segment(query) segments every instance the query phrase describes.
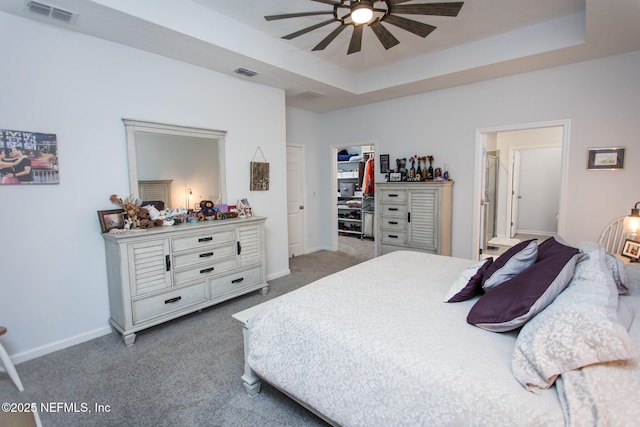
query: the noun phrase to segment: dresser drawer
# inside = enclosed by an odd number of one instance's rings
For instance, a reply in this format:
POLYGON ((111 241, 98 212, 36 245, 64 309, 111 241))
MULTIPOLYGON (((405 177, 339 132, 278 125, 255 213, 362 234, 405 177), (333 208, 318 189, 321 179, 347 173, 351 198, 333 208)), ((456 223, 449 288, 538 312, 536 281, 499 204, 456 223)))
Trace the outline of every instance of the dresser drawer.
POLYGON ((381 228, 387 230, 391 230, 398 231, 396 230, 405 231, 407 226, 407 222, 406 218, 397 218, 385 216, 380 217, 381 224, 381 228))
POLYGON ((402 231, 386 230, 383 229, 382 232, 381 241, 385 243, 406 244, 406 233, 402 231))
POLYGON ((399 190, 383 189, 376 193, 379 193, 375 196, 379 198, 382 203, 405 203, 407 199, 407 193, 403 190, 399 190))
POLYGON ((380 208, 381 210, 380 215, 389 217, 402 218, 407 218, 407 209, 405 205, 381 204, 380 208))
POLYGON ((192 252, 181 252, 173 256, 173 264, 175 269, 194 264, 217 260, 235 255, 235 245, 231 243, 220 246, 201 248, 200 250, 192 252))
POLYGON ((211 280, 210 297, 212 299, 219 297, 237 293, 238 291, 261 282, 262 268, 256 268, 240 272, 221 278, 211 280))
POLYGON ((200 247, 205 247, 221 243, 234 241, 235 237, 233 228, 228 230, 225 230, 205 233, 205 232, 191 234, 189 235, 172 238, 172 250, 175 252, 194 249, 200 247))
POLYGON ((207 301, 205 283, 203 282, 198 284, 179 289, 174 290, 151 297, 132 301, 133 317, 133 323, 135 324, 160 316, 183 309, 187 307, 207 301))
POLYGON ((177 285, 182 284, 190 280, 204 278, 229 271, 235 268, 235 258, 231 258, 222 260, 207 262, 182 270, 178 270, 174 271, 174 284, 177 285))

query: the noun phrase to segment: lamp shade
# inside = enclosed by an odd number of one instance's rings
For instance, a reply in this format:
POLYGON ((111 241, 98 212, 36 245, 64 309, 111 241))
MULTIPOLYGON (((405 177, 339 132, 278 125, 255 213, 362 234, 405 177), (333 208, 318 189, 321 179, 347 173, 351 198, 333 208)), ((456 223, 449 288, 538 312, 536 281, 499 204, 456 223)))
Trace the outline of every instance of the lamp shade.
POLYGON ((624 223, 624 231, 626 234, 630 234, 634 235, 640 233, 640 210, 638 206, 640 202, 637 202, 632 210, 631 208, 631 213, 625 218, 624 223))

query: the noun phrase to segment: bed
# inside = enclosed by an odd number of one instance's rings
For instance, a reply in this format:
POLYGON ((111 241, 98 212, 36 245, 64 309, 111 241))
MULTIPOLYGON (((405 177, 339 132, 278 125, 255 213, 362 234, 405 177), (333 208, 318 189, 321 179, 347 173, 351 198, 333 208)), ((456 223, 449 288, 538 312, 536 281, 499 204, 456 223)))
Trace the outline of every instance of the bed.
POLYGON ((259 392, 261 381, 266 381, 334 425, 357 426, 508 426, 629 425, 640 418, 640 372, 636 349, 640 347, 640 321, 633 315, 640 312, 640 289, 623 264, 611 259, 598 244, 587 244, 577 250, 553 238, 550 243, 524 242, 496 260, 478 261, 406 251, 393 252, 326 277, 287 294, 234 315, 245 327, 245 371, 242 379, 250 396, 259 392), (534 283, 519 299, 526 307, 504 309, 514 289, 526 288, 523 277, 535 277, 534 283), (493 323, 485 317, 495 308, 493 323), (491 276, 499 283, 490 287, 491 276), (563 262, 555 260, 563 251, 563 262))

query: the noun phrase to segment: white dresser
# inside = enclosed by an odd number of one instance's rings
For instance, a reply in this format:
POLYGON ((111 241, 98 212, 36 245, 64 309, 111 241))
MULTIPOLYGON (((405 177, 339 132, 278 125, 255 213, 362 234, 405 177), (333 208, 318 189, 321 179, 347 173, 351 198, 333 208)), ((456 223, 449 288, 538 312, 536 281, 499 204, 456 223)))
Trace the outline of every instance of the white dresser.
POLYGON ((241 295, 260 289, 262 294, 267 293, 268 287, 265 277, 264 224, 267 218, 254 217, 242 219, 230 219, 147 229, 143 231, 132 231, 121 234, 103 234, 106 252, 110 307, 110 324, 122 334, 126 345, 132 345, 138 331, 241 295))
POLYGON ((399 250, 412 250, 451 256, 452 200, 453 181, 442 182, 424 182, 376 183, 376 205, 375 209, 376 217, 376 256, 399 250))

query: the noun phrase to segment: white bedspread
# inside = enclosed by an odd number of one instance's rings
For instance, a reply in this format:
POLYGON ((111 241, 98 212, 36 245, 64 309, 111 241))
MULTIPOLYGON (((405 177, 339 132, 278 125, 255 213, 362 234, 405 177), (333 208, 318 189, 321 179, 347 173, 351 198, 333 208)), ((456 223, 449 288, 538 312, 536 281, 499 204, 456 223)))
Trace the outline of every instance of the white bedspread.
POLYGON ((324 278, 279 298, 255 318, 251 327, 248 362, 252 369, 262 378, 307 404, 337 424, 352 426, 560 426, 564 424, 562 411, 554 387, 538 395, 525 391, 511 374, 511 359, 516 335, 512 333, 492 333, 466 323, 466 316, 475 299, 461 303, 449 304, 441 302, 450 285, 462 271, 477 261, 411 252, 394 252, 324 278))
MULTIPOLYGON (((640 362, 637 358, 630 360, 596 364, 562 374, 556 382, 560 391, 560 397, 567 416, 567 425, 572 427, 585 426, 627 426, 640 425, 640 362)), ((631 295, 620 297, 623 302, 633 309, 636 317, 640 312, 640 295, 631 295)), ((640 347, 640 322, 633 322, 629 331, 630 335, 636 346, 640 347)))

